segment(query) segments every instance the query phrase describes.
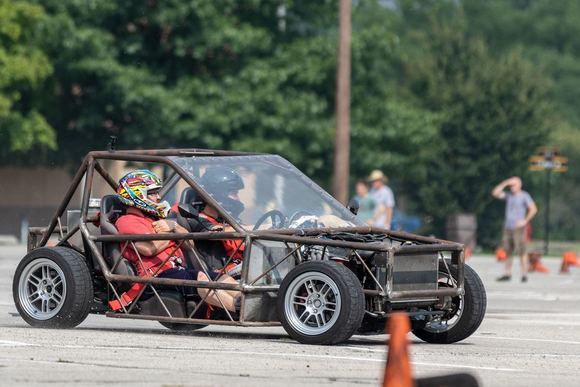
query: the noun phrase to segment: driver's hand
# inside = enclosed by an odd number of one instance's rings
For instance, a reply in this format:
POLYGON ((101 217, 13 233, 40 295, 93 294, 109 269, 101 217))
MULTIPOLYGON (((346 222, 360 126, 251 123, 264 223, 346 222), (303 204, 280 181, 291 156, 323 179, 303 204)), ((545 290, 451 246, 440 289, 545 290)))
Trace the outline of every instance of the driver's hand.
POLYGON ((175 232, 177 225, 176 221, 164 219, 152 222, 152 224, 153 228, 156 233, 168 233, 175 232))
POLYGON ((223 231, 224 229, 225 228, 221 225, 213 225, 210 229, 210 231, 223 231))

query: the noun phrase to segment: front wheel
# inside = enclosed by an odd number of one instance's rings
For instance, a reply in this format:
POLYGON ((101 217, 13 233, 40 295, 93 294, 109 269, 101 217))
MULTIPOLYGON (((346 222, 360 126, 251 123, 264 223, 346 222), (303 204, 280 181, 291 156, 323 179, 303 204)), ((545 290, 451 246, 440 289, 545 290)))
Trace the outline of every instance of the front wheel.
POLYGON ((279 290, 277 302, 278 316, 286 332, 297 341, 307 344, 335 344, 348 340, 360 325, 364 314, 364 294, 360 283, 355 274, 343 265, 329 261, 306 262, 293 269, 283 280, 279 290))
POLYGON ((53 247, 51 248, 39 248, 32 251, 24 257, 17 267, 13 282, 13 296, 15 304, 20 315, 26 322, 32 326, 44 328, 71 328, 81 323, 88 316, 93 298, 93 289, 91 276, 85 258, 75 250, 63 247, 53 247))
MULTIPOLYGON (((419 338, 429 343, 448 344, 463 340, 475 332, 481 323, 484 317, 486 309, 486 294, 484 286, 480 278, 474 270, 465 264, 464 268, 465 294, 462 296, 453 297, 449 307, 443 316, 439 316, 428 322, 423 327, 413 330, 413 334, 419 338)), ((439 287, 454 287, 457 279, 457 268, 454 266, 449 266, 450 275, 447 271, 443 264, 439 270, 439 287)))

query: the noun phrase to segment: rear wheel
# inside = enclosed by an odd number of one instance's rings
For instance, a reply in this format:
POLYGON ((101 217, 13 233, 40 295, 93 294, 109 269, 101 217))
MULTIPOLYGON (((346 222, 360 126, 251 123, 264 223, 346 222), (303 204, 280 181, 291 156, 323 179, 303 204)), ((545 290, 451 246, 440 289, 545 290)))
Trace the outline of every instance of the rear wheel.
MULTIPOLYGON (((486 293, 482 281, 475 271, 470 266, 464 265, 465 293, 463 296, 458 296, 451 299, 451 306, 447 309, 445 314, 434 319, 428 322, 422 327, 413 330, 413 334, 419 338, 429 343, 446 344, 457 342, 465 339, 475 332, 481 323, 484 317, 486 309, 486 293)), ((454 287, 457 279, 457 268, 454 266, 449 266, 451 277, 444 265, 439 268, 439 287, 454 287)))
POLYGON ((279 290, 277 303, 278 315, 283 326, 290 336, 301 343, 312 344, 335 344, 348 340, 360 325, 364 314, 364 296, 362 288, 358 279, 353 272, 344 266, 335 262, 325 261, 303 263, 293 269, 283 280, 279 290))
POLYGON ((18 311, 22 318, 32 326, 46 328, 71 328, 81 323, 88 316, 93 298, 93 289, 91 276, 85 258, 75 250, 63 247, 54 247, 50 248, 39 248, 32 251, 23 258, 16 270, 13 282, 13 298, 18 311))

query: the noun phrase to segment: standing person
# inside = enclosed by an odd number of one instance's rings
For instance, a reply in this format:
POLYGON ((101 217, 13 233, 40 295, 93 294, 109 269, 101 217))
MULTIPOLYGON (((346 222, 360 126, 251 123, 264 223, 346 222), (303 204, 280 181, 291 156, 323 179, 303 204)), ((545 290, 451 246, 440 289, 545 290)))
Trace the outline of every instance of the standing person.
POLYGON ((505 217, 503 235, 503 247, 507 253, 507 257, 505 261, 505 271, 503 275, 496 280, 501 281, 508 281, 511 279, 512 257, 514 253, 520 256, 521 268, 522 275, 521 282, 527 282, 528 265, 527 246, 527 239, 525 234, 526 226, 537 212, 537 207, 533 200, 528 192, 522 190, 522 180, 518 177, 512 177, 503 181, 494 188, 492 192, 492 196, 498 199, 506 201, 505 217), (509 186, 509 191, 503 191, 509 186))
POLYGON ((371 225, 376 212, 378 208, 376 200, 369 194, 369 190, 368 183, 364 180, 361 179, 356 182, 355 191, 356 189, 356 195, 354 198, 358 201, 359 209, 357 215, 359 218, 370 225, 371 225))
POLYGON ((372 225, 390 230, 392 218, 393 218, 393 210, 395 205, 395 201, 393 193, 390 187, 387 186, 388 179, 381 170, 373 170, 368 179, 372 188, 369 194, 377 201, 378 209, 372 220, 372 225))

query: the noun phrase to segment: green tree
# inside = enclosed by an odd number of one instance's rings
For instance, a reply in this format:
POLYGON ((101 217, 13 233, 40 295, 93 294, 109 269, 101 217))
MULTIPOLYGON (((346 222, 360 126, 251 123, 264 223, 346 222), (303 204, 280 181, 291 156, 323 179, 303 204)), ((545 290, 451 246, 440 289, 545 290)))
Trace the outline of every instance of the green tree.
POLYGON ((0 159, 6 159, 10 157, 32 149, 47 148, 56 149, 55 132, 38 109, 37 100, 37 94, 42 84, 52 72, 52 67, 49 60, 37 43, 38 26, 44 17, 44 13, 40 7, 34 6, 21 1, 0 0, 0 159))

